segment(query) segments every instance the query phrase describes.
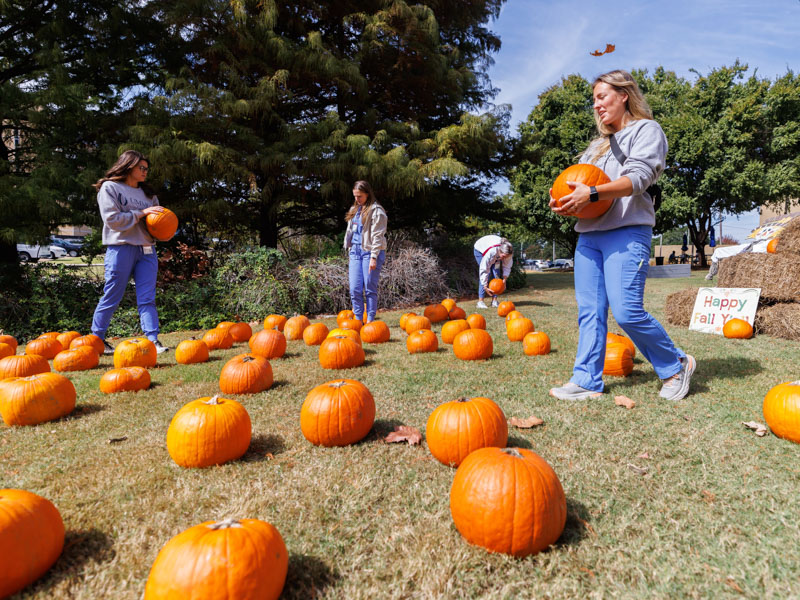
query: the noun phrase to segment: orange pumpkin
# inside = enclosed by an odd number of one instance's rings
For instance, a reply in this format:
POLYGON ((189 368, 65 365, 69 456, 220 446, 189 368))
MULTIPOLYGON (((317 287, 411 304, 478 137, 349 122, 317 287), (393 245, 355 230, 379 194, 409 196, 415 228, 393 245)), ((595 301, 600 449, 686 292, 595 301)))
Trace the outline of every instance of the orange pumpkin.
POLYGON ((220 600, 259 598, 265 600, 277 600, 283 589, 288 569, 288 553, 283 539, 277 529, 269 523, 255 519, 231 519, 217 522, 210 521, 191 527, 169 540, 159 552, 151 568, 144 591, 144 600, 168 600, 180 598, 204 598, 220 600))
POLYGON ((307 346, 317 346, 321 344, 327 336, 329 332, 328 326, 320 322, 321 323, 310 324, 303 332, 303 340, 307 346))
POLYGON ((441 333, 442 341, 447 344, 452 344, 454 339, 457 334, 470 328, 469 323, 463 319, 457 320, 449 321, 442 326, 441 333))
POLYGON ((603 372, 605 375, 618 376, 627 376, 633 371, 633 357, 630 351, 626 345, 622 343, 612 343, 606 345, 606 349, 603 372))
POLYGON ((216 328, 218 329, 222 328, 227 330, 233 339, 235 344, 248 341, 252 335, 252 328, 248 323, 242 322, 234 322, 226 321, 218 324, 216 328))
POLYGON ((519 318, 524 317, 524 316, 521 312, 516 310, 512 310, 506 315, 505 316, 505 322, 511 321, 511 320, 519 318))
POLYGON ((778 242, 778 237, 774 237, 769 241, 767 245, 767 249, 766 249, 768 253, 775 253, 777 252, 778 242))
POLYGON ((421 329, 432 329, 431 321, 425 316, 414 315, 407 318, 405 324, 405 330, 409 335, 413 332, 417 331, 421 329))
POLYGON ((237 401, 214 396, 213 398, 205 397, 189 402, 176 412, 168 428, 166 441, 169 454, 178 465, 187 468, 202 468, 214 465, 219 465, 240 458, 247 450, 250 444, 252 431, 251 420, 245 408, 237 401))
POLYGON ((175 235, 178 225, 178 219, 174 212, 162 206, 163 211, 150 213, 146 217, 146 226, 148 231, 152 237, 159 241, 168 241, 175 235))
POLYGON ((421 353, 436 352, 438 348, 438 339, 435 333, 429 329, 420 329, 420 330, 410 332, 406 340, 407 349, 410 354, 421 353))
POLYGON ((51 370, 47 359, 39 355, 14 355, 0 359, 0 380, 12 377, 25 377, 41 373, 50 372, 51 370))
POLYGON ((493 352, 493 344, 491 336, 487 331, 480 329, 470 329, 460 333, 454 338, 453 345, 454 354, 461 360, 484 360, 490 358, 493 352))
POLYGON ((355 314, 353 310, 346 309, 341 311, 337 315, 337 326, 340 326, 343 321, 350 319, 355 319, 355 314))
POLYGON ((258 393, 271 387, 273 383, 273 373, 270 363, 264 357, 254 354, 240 354, 230 359, 223 368, 220 374, 219 382, 220 390, 225 394, 249 394, 258 393))
POLYGON ((723 334, 725 338, 744 339, 750 339, 753 335, 753 327, 748 321, 736 318, 732 318, 725 322, 723 326, 723 334))
POLYGON ((40 339, 44 338, 49 339, 58 339, 59 335, 62 335, 58 332, 54 331, 50 332, 46 332, 39 335, 36 339, 40 339))
POLYGON ((551 349, 551 343, 548 335, 542 332, 533 331, 525 335, 523 339, 523 350, 525 354, 529 356, 538 355, 545 355, 550 353, 551 349))
POLYGON ((313 444, 327 447, 348 445, 359 441, 365 437, 373 426, 376 410, 374 399, 369 390, 360 382, 350 379, 338 379, 315 387, 307 395, 301 409, 300 423, 302 432, 306 439, 313 444))
POLYGON ((100 391, 107 394, 129 391, 135 392, 148 389, 151 384, 151 378, 149 372, 144 367, 136 366, 108 370, 101 378, 99 384, 100 391))
POLYGON ((432 324, 448 320, 449 316, 449 311, 441 304, 434 304, 426 306, 424 310, 424 316, 428 318, 432 324))
POLYGON ((61 555, 64 546, 65 530, 59 511, 50 501, 36 494, 24 490, 14 489, 0 489, 0 555, 3 559, 0 563, 0 598, 5 598, 24 588, 44 575, 61 555))
POLYGON ((405 333, 406 329, 406 325, 408 317, 417 316, 416 313, 412 312, 402 314, 399 321, 399 326, 405 333))
POLYGON ((494 279, 490 280, 488 286, 491 291, 496 295, 502 294, 506 288, 505 282, 501 279, 497 278, 492 278, 494 279))
POLYGON ((469 315, 466 319, 468 323, 472 329, 486 329, 486 321, 484 316, 476 313, 469 315))
POLYGON ((433 456, 443 464, 458 466, 472 451, 489 446, 501 448, 505 447, 508 439, 508 427, 505 415, 498 405, 490 399, 482 397, 462 398, 442 404, 435 409, 428 418, 426 429, 426 442, 433 456))
POLYGON ((210 359, 209 348, 203 340, 190 339, 181 341, 175 349, 175 359, 178 364, 195 364, 207 362, 210 359))
POLYGON ((26 345, 25 354, 30 355, 34 354, 42 356, 48 360, 52 359, 60 352, 64 349, 60 342, 56 338, 50 337, 41 337, 30 341, 26 345))
POLYGON ((18 346, 18 342, 15 337, 7 334, 5 334, 0 331, 0 343, 4 343, 10 345, 14 350, 13 354, 16 354, 18 346))
POLYGON ((105 346, 103 340, 96 335, 92 334, 88 334, 74 339, 70 343, 69 348, 73 349, 79 346, 85 345, 93 347, 98 354, 99 355, 103 355, 105 351, 105 346))
POLYGON ((331 330, 326 337, 327 338, 338 336, 343 336, 347 337, 356 343, 360 346, 362 346, 362 340, 360 336, 360 332, 352 329, 334 328, 336 329, 331 330))
POLYGON ((522 341, 527 334, 534 331, 535 328, 533 323, 530 319, 523 317, 513 319, 507 322, 506 326, 508 339, 513 342, 517 342, 522 341))
POLYGON ((99 356, 91 346, 79 346, 78 347, 60 352, 53 360, 53 369, 60 372, 77 371, 92 369, 98 366, 99 362, 99 356))
POLYGON ((626 337, 625 335, 613 333, 607 333, 607 344, 614 343, 622 343, 630 350, 632 358, 635 358, 636 354, 636 349, 635 345, 630 338, 626 337))
POLYGON ((298 315, 288 319, 285 324, 283 331, 287 341, 303 340, 303 331, 310 325, 310 321, 305 315, 298 315))
POLYGON ((339 328, 344 329, 353 330, 359 333, 364 324, 361 320, 355 319, 346 319, 339 323, 339 328))
POLYGON ((272 314, 265 318, 263 325, 265 329, 272 329, 277 327, 277 330, 283 332, 287 318, 282 315, 272 314))
POLYGON ((509 313, 515 309, 514 303, 510 301, 504 301, 499 303, 497 310, 498 316, 503 317, 507 316, 509 313))
POLYGON ((360 331, 360 335, 362 340, 367 343, 384 343, 389 341, 391 337, 391 333, 389 327, 385 322, 379 320, 375 320, 364 325, 360 331))
POLYGON ((115 348, 114 353, 114 364, 115 368, 134 366, 139 366, 147 368, 156 366, 157 360, 157 351, 154 343, 148 339, 143 337, 137 337, 120 342, 115 348))
POLYGON ((60 418, 72 412, 76 403, 76 390, 71 381, 64 376, 56 373, 47 372, 24 377, 12 377, 0 381, 0 415, 7 425, 34 425, 60 418))
POLYGON ((456 472, 450 491, 450 510, 456 528, 469 543, 483 547, 491 552, 499 552, 521 557, 537 553, 554 543, 560 536, 565 526, 567 509, 564 491, 557 475, 546 461, 532 451, 520 448, 504 448, 486 447, 474 451, 465 458, 456 472))
POLYGON ((234 341, 232 336, 227 328, 215 328, 208 331, 203 335, 202 340, 205 343, 209 350, 228 349, 232 348, 234 341))
POLYGON ((284 356, 287 345, 286 339, 283 333, 276 328, 274 329, 265 329, 252 336, 248 342, 248 344, 252 353, 263 357, 270 360, 284 356))
POLYGON ((466 319, 467 316, 465 310, 457 306, 455 306, 449 311, 448 316, 450 320, 466 319))
POLYGON ((365 360, 365 354, 363 348, 357 343, 345 335, 335 335, 325 339, 319 349, 319 360, 322 367, 328 369, 345 369, 357 367, 363 364, 365 360))
POLYGON ((4 358, 8 356, 15 356, 15 348, 8 344, 0 342, 0 359, 4 358))
POLYGON ((456 305, 456 300, 451 298, 447 298, 443 300, 442 299, 441 303, 449 313, 456 305))
POLYGON ((769 390, 764 399, 762 408, 764 417, 773 434, 781 438, 800 443, 800 381, 786 382, 775 386, 769 390))
POLYGON ((77 338, 82 336, 79 332, 75 331, 68 331, 58 335, 56 339, 59 341, 64 349, 69 349, 72 341, 77 338))
MULTIPOLYGON (((567 185, 566 181, 582 183, 588 186, 597 186, 610 182, 609 178, 600 168, 590 164, 578 164, 568 167, 558 175, 552 187, 552 195, 558 208, 562 206, 560 199, 573 192, 573 188, 567 185)), ((588 205, 575 216, 579 218, 597 218, 609 210, 613 200, 599 200, 588 205)))

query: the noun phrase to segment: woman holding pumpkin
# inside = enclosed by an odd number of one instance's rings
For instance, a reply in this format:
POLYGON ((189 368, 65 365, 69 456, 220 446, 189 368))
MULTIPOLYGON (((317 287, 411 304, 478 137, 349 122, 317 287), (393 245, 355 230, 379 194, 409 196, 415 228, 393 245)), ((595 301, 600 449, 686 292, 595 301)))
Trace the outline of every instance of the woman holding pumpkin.
POLYGON ((589 146, 578 162, 598 166, 612 181, 593 187, 574 182, 567 182, 573 191, 560 199, 561 208, 551 196, 550 208, 559 215, 575 215, 594 201, 614 199, 608 211, 595 218, 578 219, 574 229, 580 233, 574 260, 575 292, 578 306, 579 342, 572 377, 567 385, 550 389, 550 395, 560 399, 581 400, 599 396, 604 388, 602 379, 609 305, 617 322, 649 361, 663 383, 659 397, 670 400, 679 400, 686 396, 696 363, 694 358, 676 347, 660 323, 644 310, 643 297, 655 216, 653 202, 647 190, 660 176, 665 166, 667 140, 659 124, 653 120, 651 111, 632 75, 619 69, 600 76, 593 83, 594 115, 599 135, 589 146))
POLYGON ((374 320, 377 309, 378 299, 377 293, 380 273, 385 260, 386 234, 388 218, 384 209, 377 201, 369 183, 362 180, 355 183, 352 190, 354 202, 346 216, 347 226, 344 241, 344 247, 349 256, 349 284, 352 308, 356 319, 364 321, 364 306, 366 301, 366 321, 370 322, 374 320))
POLYGON ((104 340, 105 354, 113 354, 114 348, 104 339, 112 317, 122 298, 129 279, 133 276, 136 288, 137 303, 142 330, 147 338, 155 343, 158 354, 167 350, 158 340, 159 326, 155 297, 158 262, 155 250, 155 241, 146 228, 145 219, 147 215, 163 211, 155 194, 145 182, 149 168, 149 160, 137 151, 129 150, 122 153, 116 162, 93 187, 98 191, 97 199, 103 224, 102 242, 106 249, 104 264, 105 280, 104 293, 95 310, 92 323, 92 333, 104 340))
POLYGON ((498 301, 494 291, 489 288, 489 278, 502 278, 504 285, 509 275, 513 261, 513 246, 508 240, 497 235, 487 235, 478 239, 474 245, 474 256, 479 268, 479 280, 477 308, 488 308, 484 301, 485 294, 487 293, 492 296, 492 307, 498 307, 498 301))

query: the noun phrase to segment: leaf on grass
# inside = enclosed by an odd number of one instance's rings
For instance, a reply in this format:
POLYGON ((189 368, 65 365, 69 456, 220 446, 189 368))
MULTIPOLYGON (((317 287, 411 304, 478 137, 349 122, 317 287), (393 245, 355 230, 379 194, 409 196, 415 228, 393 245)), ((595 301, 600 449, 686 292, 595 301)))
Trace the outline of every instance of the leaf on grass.
POLYGON ((763 424, 753 421, 749 422, 741 422, 744 426, 754 431, 757 436, 762 437, 766 435, 767 431, 767 427, 763 424))
POLYGON ((422 438, 420 431, 414 427, 406 426, 396 426, 394 431, 388 434, 383 440, 388 443, 408 442, 409 445, 415 445, 420 443, 422 438))
POLYGON ((635 408, 636 402, 624 395, 614 396, 614 401, 617 406, 622 406, 628 409, 635 408))
POLYGON ((744 590, 736 583, 735 579, 731 576, 727 576, 725 583, 734 590, 740 593, 744 593, 744 590))
POLYGON ((649 459, 651 458, 648 452, 647 453, 646 451, 641 454, 637 456, 637 458, 644 459, 649 459))
POLYGON ((542 425, 544 424, 544 420, 535 416, 531 416, 526 419, 522 419, 515 417, 513 417, 508 420, 508 424, 518 428, 531 428, 542 425))
POLYGON ((715 494, 707 490, 702 490, 701 493, 705 502, 709 503, 709 504, 714 502, 715 500, 715 494))
POLYGON ((627 467, 639 475, 644 475, 648 473, 649 469, 648 467, 639 467, 633 464, 629 463, 628 462, 627 467))
POLYGON ((272 453, 268 452, 264 454, 267 460, 271 460, 274 459, 274 455, 272 453))
POLYGON ((128 439, 128 437, 126 436, 121 436, 123 437, 109 438, 107 443, 112 444, 119 443, 124 441, 128 439))

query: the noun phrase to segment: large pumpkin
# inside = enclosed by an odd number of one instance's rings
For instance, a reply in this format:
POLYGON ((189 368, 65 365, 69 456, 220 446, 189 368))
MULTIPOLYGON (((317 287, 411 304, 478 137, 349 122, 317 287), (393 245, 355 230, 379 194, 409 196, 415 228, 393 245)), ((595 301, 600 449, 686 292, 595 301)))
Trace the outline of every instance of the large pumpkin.
POLYGON ((501 448, 505 447, 508 439, 508 427, 505 415, 498 405, 490 399, 482 397, 464 398, 442 404, 433 411, 428 419, 426 429, 426 442, 433 456, 445 465, 459 465, 472 451, 489 446, 501 448))
POLYGON ((725 338, 744 339, 750 339, 753 335, 753 327, 749 322, 743 319, 733 318, 725 322, 723 326, 723 334, 725 338))
POLYGON ((301 409, 300 421, 302 433, 308 441, 316 445, 329 446, 342 446, 354 443, 364 438, 369 432, 374 422, 376 410, 373 396, 363 384, 351 379, 339 379, 315 387, 308 393, 301 409))
POLYGON ((0 598, 5 598, 22 589, 45 574, 61 555, 64 546, 65 530, 59 511, 50 501, 32 492, 16 489, 0 489, 0 571, 0 598))
POLYGON ((71 381, 63 375, 47 372, 24 377, 12 377, 0 381, 0 416, 7 425, 34 425, 60 418, 72 412, 76 403, 76 390, 71 381))
POLYGON ((534 331, 525 335, 523 339, 523 352, 528 356, 549 354, 551 350, 551 343, 548 335, 543 332, 538 332, 534 331))
POLYGON ((618 376, 627 376, 633 371, 633 357, 628 347, 622 343, 612 343, 606 345, 606 349, 603 372, 605 375, 618 376))
POLYGON ((630 350, 632 358, 635 358, 636 354, 636 349, 635 345, 631 339, 624 335, 609 332, 607 335, 607 344, 614 343, 623 343, 630 350))
POLYGON ((352 330, 358 332, 362 329, 364 323, 360 320, 354 318, 352 319, 346 319, 342 321, 338 324, 340 329, 345 329, 352 330))
POLYGON ((10 356, 15 356, 16 349, 12 345, 0 342, 0 359, 10 356))
POLYGON ((419 329, 421 330, 411 332, 406 339, 406 344, 408 352, 412 354, 417 353, 421 353, 436 352, 438 348, 438 339, 435 333, 429 329, 419 329))
POLYGON ((104 354, 105 350, 105 346, 103 340, 98 336, 94 334, 89 334, 73 339, 70 343, 69 348, 72 349, 79 346, 86 345, 94 348, 98 355, 104 354))
POLYGON ((488 286, 491 291, 496 295, 502 294, 506 288, 505 282, 501 279, 497 278, 492 278, 494 279, 490 280, 488 286))
POLYGON ((412 312, 407 312, 409 313, 405 313, 400 317, 399 322, 399 326, 404 332, 406 331, 406 327, 407 319, 413 316, 417 316, 416 313, 412 312))
POLYGON ((99 356, 93 347, 87 346, 78 346, 78 347, 60 352, 53 360, 53 369, 60 372, 77 371, 92 369, 98 366, 99 362, 99 356))
POLYGON ((515 310, 515 306, 513 302, 509 301, 504 301, 499 303, 497 311, 498 316, 502 317, 506 317, 511 311, 515 310))
POLYGON ((286 321, 283 332, 288 341, 301 340, 303 339, 303 332, 310 324, 309 319, 303 315, 298 315, 290 318, 286 321))
POLYGON ((506 314, 504 318, 506 323, 511 320, 524 317, 524 315, 519 311, 515 309, 506 314))
POLYGON ((14 354, 16 354, 18 346, 18 341, 13 335, 5 334, 0 331, 0 343, 4 343, 12 346, 14 350, 14 354))
POLYGON ((493 552, 499 552, 521 557, 537 553, 554 543, 563 531, 566 520, 566 501, 564 491, 557 475, 544 459, 528 449, 487 447, 473 451, 463 461, 456 472, 450 491, 450 510, 456 528, 467 541, 493 552))
POLYGON ((430 304, 424 310, 424 316, 428 318, 432 324, 448 320, 449 316, 449 311, 441 304, 430 304))
POLYGON ((347 337, 356 343, 360 346, 362 346, 362 340, 360 336, 360 332, 353 329, 348 329, 336 328, 331 330, 326 337, 327 338, 339 336, 343 336, 347 337))
POLYGON ((48 337, 41 337, 30 341, 26 345, 25 354, 30 355, 39 355, 49 360, 55 358, 56 355, 64 349, 60 342, 56 338, 48 337))
POLYGON ((209 521, 188 529, 169 540, 160 551, 151 568, 145 587, 144 600, 208 599, 219 600, 277 600, 283 589, 288 569, 288 554, 284 541, 276 528, 269 523, 255 519, 227 520, 217 522, 209 521))
POLYGON ((480 329, 469 329, 458 334, 453 341, 453 347, 454 353, 459 359, 466 360, 482 360, 490 358, 493 352, 493 342, 491 336, 487 331, 480 329))
POLYGON ((115 348, 114 353, 114 364, 115 368, 131 366, 139 366, 147 368, 156 366, 157 360, 157 351, 154 343, 148 339, 143 337, 137 337, 120 342, 115 348))
MULTIPOLYGON (((552 187, 552 195, 558 207, 563 206, 559 200, 574 190, 567 185, 566 181, 581 183, 590 186, 597 186, 610 182, 609 177, 599 168, 590 164, 578 164, 568 167, 558 175, 552 187)), ((613 200, 599 200, 589 204, 576 215, 579 218, 596 218, 608 211, 612 204, 613 200)))
POLYGON ((159 241, 168 241, 175 235, 178 225, 178 219, 174 212, 162 206, 162 211, 149 213, 146 217, 146 226, 151 236, 159 241))
POLYGON ((71 342, 81 336, 80 332, 74 331, 68 331, 60 334, 56 338, 61 344, 64 349, 69 349, 71 342))
POLYGON ((99 384, 100 391, 107 394, 129 391, 137 391, 149 389, 151 382, 151 378, 149 372, 143 367, 133 366, 108 370, 101 378, 99 384))
POLYGON ((272 314, 265 318, 263 325, 265 329, 272 329, 277 327, 277 330, 283 332, 287 318, 282 315, 272 314))
POLYGON ((442 300, 440 304, 441 304, 445 307, 448 312, 449 313, 456 305, 457 304, 455 299, 449 298, 445 298, 447 299, 442 300))
POLYGON ((507 335, 508 339, 513 342, 522 341, 527 334, 534 331, 535 328, 533 322, 529 319, 524 317, 520 317, 506 322, 507 335))
POLYGON ((781 383, 771 388, 764 398, 762 410, 767 424, 776 436, 795 442, 800 444, 800 381, 781 383))
POLYGON ((387 324, 380 320, 375 320, 364 325, 359 333, 362 340, 367 343, 384 343, 389 341, 391 337, 391 333, 387 324))
POLYGON ((203 340, 190 339, 181 341, 175 349, 175 359, 178 364, 194 364, 206 362, 210 359, 209 349, 207 345, 203 340))
POLYGON ((463 319, 455 320, 449 321, 442 326, 441 335, 443 343, 452 344, 454 339, 457 334, 470 328, 469 323, 463 319))
POLYGON ((286 338, 282 332, 275 327, 275 329, 265 329, 255 334, 249 339, 248 344, 252 353, 263 357, 269 360, 282 357, 285 353, 287 346, 286 338))
POLYGON ((238 322, 223 322, 217 325, 217 329, 222 328, 227 329, 234 341, 234 343, 239 343, 248 341, 252 335, 252 328, 248 323, 236 321, 238 322))
POLYGON ((230 359, 222 369, 219 380, 220 391, 226 394, 251 394, 263 391, 271 387, 273 383, 273 374, 271 366, 266 358, 255 354, 240 354, 230 359))
POLYGON ((465 310, 457 306, 455 306, 448 312, 448 319, 453 320, 466 319, 467 316, 465 310))
POLYGON ((252 432, 251 420, 245 408, 237 401, 215 396, 202 398, 189 402, 176 412, 169 426, 166 440, 169 454, 178 465, 188 468, 201 468, 220 464, 240 458, 247 450, 250 444, 252 432))
POLYGON ((226 349, 231 349, 235 341, 227 328, 223 327, 224 328, 215 328, 208 331, 203 335, 202 340, 205 343, 209 350, 226 349))
POLYGON ((328 326, 321 322, 312 324, 305 328, 302 335, 305 344, 311 346, 317 346, 321 344, 327 336, 329 332, 328 326))
POLYGON ((431 322, 426 316, 413 315, 408 317, 405 322, 405 329, 406 333, 410 335, 413 332, 417 331, 421 329, 432 329, 431 322))
POLYGON ((340 326, 343 321, 351 319, 355 319, 355 314, 353 310, 346 309, 341 311, 337 315, 337 326, 340 326))
POLYGON ((50 366, 46 358, 39 355, 14 355, 0 359, 0 380, 12 377, 23 377, 51 371, 50 366))
POLYGON ((476 313, 473 313, 466 318, 466 319, 471 329, 486 329, 486 321, 484 316, 476 313))
POLYGON ((365 360, 365 354, 363 348, 357 343, 345 335, 337 335, 326 338, 319 347, 319 360, 322 367, 328 369, 345 369, 357 367, 363 364, 365 360))

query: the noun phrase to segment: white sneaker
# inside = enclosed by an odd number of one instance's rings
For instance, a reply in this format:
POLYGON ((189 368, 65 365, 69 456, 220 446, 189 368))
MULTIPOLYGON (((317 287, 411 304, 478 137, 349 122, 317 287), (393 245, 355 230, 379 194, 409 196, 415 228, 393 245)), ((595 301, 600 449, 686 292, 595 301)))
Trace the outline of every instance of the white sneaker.
POLYGON ((499 302, 498 302, 497 298, 493 298, 491 305, 491 307, 496 308, 499 306, 499 302))
POLYGON ((476 305, 477 308, 482 309, 487 309, 488 307, 484 302, 483 300, 479 300, 476 305))
POLYGON ((157 351, 157 354, 160 354, 169 350, 169 348, 162 345, 160 341, 156 340, 154 343, 155 346, 157 351))

